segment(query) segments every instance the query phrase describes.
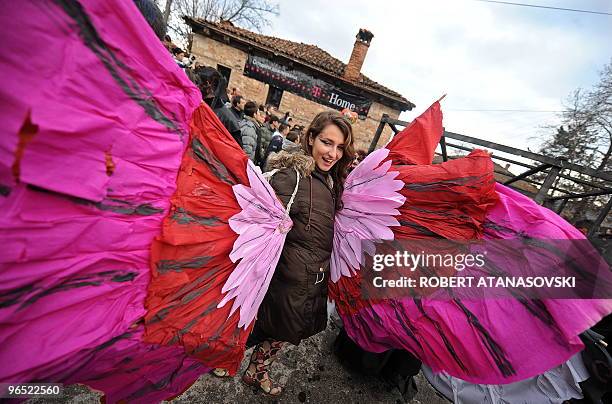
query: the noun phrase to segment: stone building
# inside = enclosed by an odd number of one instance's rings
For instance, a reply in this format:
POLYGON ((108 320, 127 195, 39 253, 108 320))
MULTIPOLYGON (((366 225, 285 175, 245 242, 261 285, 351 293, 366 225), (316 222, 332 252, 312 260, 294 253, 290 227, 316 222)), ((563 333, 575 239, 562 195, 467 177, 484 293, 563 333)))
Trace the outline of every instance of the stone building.
MULTIPOLYGON (((193 29, 191 53, 196 55, 199 64, 215 67, 228 79, 229 87, 238 87, 246 98, 262 103, 275 105, 281 112, 292 111, 294 118, 293 124, 307 125, 318 112, 331 108, 338 110, 349 108, 358 113, 360 118, 354 126, 357 149, 367 150, 383 113, 397 119, 401 111, 412 109, 415 105, 399 94, 373 81, 360 72, 373 36, 368 30, 360 29, 347 65, 316 46, 259 34, 236 27, 228 22, 215 23, 186 17, 186 21, 193 29)), ((387 127, 378 144, 385 144, 393 132, 387 127)))

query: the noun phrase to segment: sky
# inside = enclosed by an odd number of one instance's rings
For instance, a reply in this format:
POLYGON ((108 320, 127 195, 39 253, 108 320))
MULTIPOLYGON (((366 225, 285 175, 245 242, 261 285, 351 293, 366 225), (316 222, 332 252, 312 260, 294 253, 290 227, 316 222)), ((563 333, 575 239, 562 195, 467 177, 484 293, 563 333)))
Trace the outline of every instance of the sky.
MULTIPOLYGON (((469 0, 345 1, 316 0, 302 1, 280 0, 280 16, 271 18, 270 24, 261 33, 318 46, 345 63, 349 60, 357 32, 361 27, 370 30, 374 36, 361 72, 402 95, 416 105, 415 109, 401 113, 400 119, 411 121, 443 94, 448 94, 442 105, 446 130, 524 149, 537 150, 543 136, 551 131, 545 127, 560 122, 556 112, 495 112, 483 110, 561 111, 570 93, 579 88, 588 89, 598 81, 600 69, 612 60, 612 16, 523 7, 469 0)), ((515 2, 612 13, 612 0, 525 0, 515 2)))

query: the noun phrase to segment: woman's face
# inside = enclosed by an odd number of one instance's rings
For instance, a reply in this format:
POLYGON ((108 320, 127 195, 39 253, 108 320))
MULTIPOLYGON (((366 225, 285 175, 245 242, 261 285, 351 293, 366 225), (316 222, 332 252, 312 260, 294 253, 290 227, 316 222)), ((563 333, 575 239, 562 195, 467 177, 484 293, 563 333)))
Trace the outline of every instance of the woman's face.
POLYGON ((312 146, 312 155, 318 168, 322 171, 329 171, 342 157, 344 153, 344 136, 341 130, 334 124, 328 124, 315 139, 311 138, 309 140, 309 145, 312 146))

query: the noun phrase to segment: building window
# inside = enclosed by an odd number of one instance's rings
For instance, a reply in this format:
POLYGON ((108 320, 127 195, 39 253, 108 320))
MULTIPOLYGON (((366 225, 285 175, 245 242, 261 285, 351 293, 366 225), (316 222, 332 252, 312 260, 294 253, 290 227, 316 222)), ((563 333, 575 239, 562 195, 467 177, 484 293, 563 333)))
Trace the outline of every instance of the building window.
POLYGON ((283 90, 278 88, 271 85, 270 84, 268 94, 266 100, 266 105, 272 105, 277 108, 281 107, 280 106, 281 101, 283 93, 283 90))
POLYGON ((229 83, 231 72, 231 68, 221 65, 217 64, 217 69, 221 75, 225 78, 227 83, 229 83))

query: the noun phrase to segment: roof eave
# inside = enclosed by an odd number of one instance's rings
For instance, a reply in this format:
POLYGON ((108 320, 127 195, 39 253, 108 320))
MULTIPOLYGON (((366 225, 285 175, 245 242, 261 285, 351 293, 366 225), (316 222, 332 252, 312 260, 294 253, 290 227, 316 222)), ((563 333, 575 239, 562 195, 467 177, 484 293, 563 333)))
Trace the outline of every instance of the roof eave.
MULTIPOLYGON (((317 66, 306 63, 291 56, 274 50, 266 49, 256 42, 238 36, 230 32, 220 30, 214 23, 208 24, 204 21, 198 20, 188 16, 183 16, 184 21, 193 28, 202 28, 211 31, 215 31, 218 35, 227 36, 236 41, 255 48, 273 55, 277 57, 281 57, 293 63, 301 65, 326 75, 334 79, 339 80, 346 84, 365 91, 389 101, 394 105, 376 101, 392 108, 396 108, 400 111, 412 110, 416 105, 407 100, 392 97, 368 86, 347 80, 342 77, 323 70, 317 66)), ((202 32, 209 37, 209 33, 202 32)))

